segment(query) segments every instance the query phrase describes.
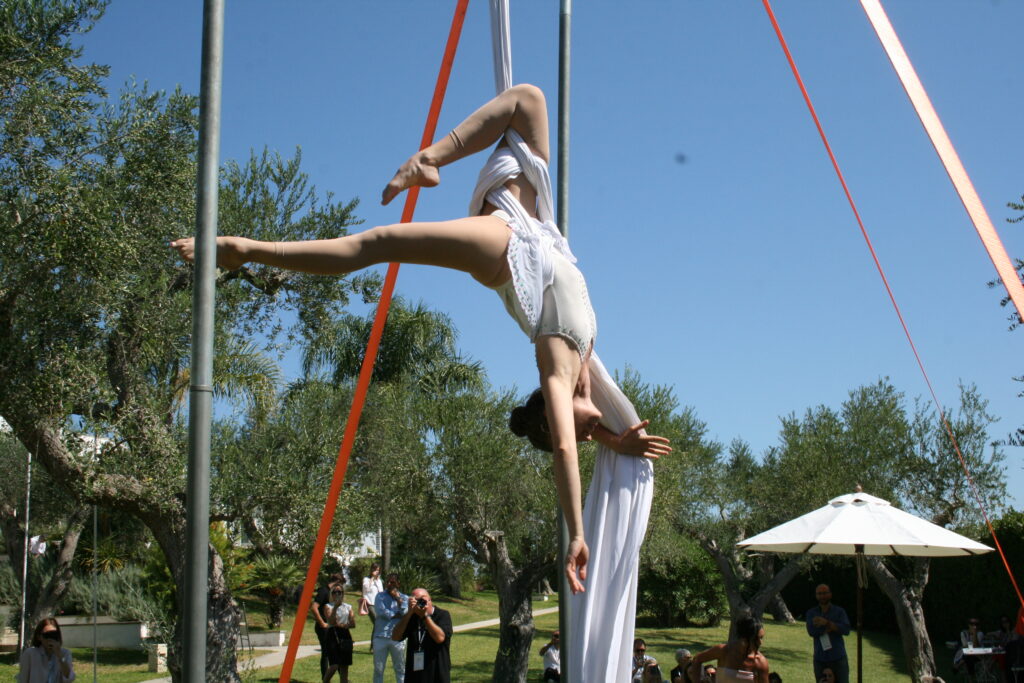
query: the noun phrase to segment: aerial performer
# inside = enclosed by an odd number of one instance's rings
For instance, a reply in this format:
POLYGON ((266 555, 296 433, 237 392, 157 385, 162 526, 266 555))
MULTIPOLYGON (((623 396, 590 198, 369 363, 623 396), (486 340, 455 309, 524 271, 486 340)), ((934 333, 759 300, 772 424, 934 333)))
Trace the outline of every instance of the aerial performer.
MULTIPOLYGON (((496 291, 511 315, 534 344, 541 385, 511 416, 510 429, 539 448, 553 453, 555 485, 570 537, 564 568, 573 592, 582 592, 590 553, 584 535, 577 442, 595 440, 619 454, 655 459, 672 451, 666 438, 645 433, 646 419, 615 432, 602 425, 602 414, 591 398, 591 362, 597 324, 585 283, 566 241, 554 224, 550 195, 548 123, 544 94, 535 86, 524 84, 509 88, 474 112, 448 135, 405 161, 381 193, 384 205, 412 186, 431 187, 440 184, 440 168, 499 142, 480 175, 467 218, 438 222, 417 222, 382 226, 334 239, 286 242, 263 242, 241 237, 217 237, 217 264, 233 271, 250 262, 311 274, 338 275, 389 262, 438 266, 466 272, 481 284, 496 291)), ((194 239, 186 238, 170 243, 185 260, 194 259, 194 239)))

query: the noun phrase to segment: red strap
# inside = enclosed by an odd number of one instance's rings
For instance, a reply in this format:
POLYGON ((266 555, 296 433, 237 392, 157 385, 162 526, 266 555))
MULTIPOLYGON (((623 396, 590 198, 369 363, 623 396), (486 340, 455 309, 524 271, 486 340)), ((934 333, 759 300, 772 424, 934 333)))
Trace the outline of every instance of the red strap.
MULTIPOLYGON (((342 486, 373 370, 399 269, 399 264, 393 263, 389 265, 357 384, 324 511, 308 569, 279 682, 289 683, 295 657, 309 610, 342 486)), ((455 56, 469 0, 458 0, 422 138, 420 150, 430 145, 435 134, 439 115, 455 56)), ((418 186, 408 190, 401 221, 411 223, 418 195, 418 186)))
MULTIPOLYGON (((825 147, 829 157, 859 226, 863 237, 868 247, 902 327, 930 393, 940 419, 960 461, 962 467, 975 499, 987 525, 997 549, 1001 557, 1012 585, 1024 610, 1024 600, 1008 561, 987 514, 986 509, 968 468, 954 433, 948 421, 922 361, 899 306, 875 251, 873 245, 838 164, 810 98, 772 9, 769 0, 762 1, 799 87, 825 147)), ((1019 289, 1021 284, 1019 279, 1011 267, 1013 274, 1013 281, 1019 289)), ((1013 292, 1011 283, 1004 278, 1004 282, 1011 291, 1011 297, 1013 292)), ((868 3, 877 4, 877 0, 861 0, 862 4, 868 3)), ((957 180, 947 165, 947 169, 957 185, 957 180)), ((975 194, 976 206, 980 208, 980 201, 975 194)), ((965 199, 965 205, 971 213, 972 208, 965 199)), ((966 178, 966 172, 960 167, 963 178, 966 178)), ((936 145, 941 157, 943 153, 938 144, 936 145)), ((918 81, 917 85, 923 94, 923 89, 918 81)), ((989 226, 994 234, 994 229, 989 221, 989 226)), ((948 144, 949 149, 952 150, 952 145, 948 144)), ((1017 312, 1021 311, 1020 304, 1017 312)), ((989 244, 986 240, 986 249, 989 244)), ((938 121, 936 115, 934 121, 938 121)), ((998 242, 998 236, 994 239, 998 242)), ((888 30, 892 30, 891 25, 888 30)), ((1005 250, 1003 254, 1005 258, 1005 250)))

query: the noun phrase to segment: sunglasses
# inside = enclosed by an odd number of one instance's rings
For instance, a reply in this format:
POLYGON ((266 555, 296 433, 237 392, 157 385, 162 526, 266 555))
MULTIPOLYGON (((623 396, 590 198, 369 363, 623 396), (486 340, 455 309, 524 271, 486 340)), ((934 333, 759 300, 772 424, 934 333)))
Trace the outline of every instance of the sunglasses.
POLYGON ((646 652, 646 648, 638 648, 634 651, 637 652, 641 653, 646 652))
POLYGON ((56 631, 45 631, 40 634, 41 639, 47 640, 58 641, 61 639, 59 633, 56 631))

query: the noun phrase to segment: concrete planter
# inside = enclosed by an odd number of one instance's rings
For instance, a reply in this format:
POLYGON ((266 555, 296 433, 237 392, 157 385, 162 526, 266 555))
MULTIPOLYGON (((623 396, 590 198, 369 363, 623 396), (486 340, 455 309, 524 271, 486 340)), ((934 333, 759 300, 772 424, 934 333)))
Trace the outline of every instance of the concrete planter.
MULTIPOLYGON (((121 622, 109 617, 100 616, 96 618, 96 646, 106 648, 133 649, 142 647, 145 639, 149 637, 149 628, 147 624, 138 621, 128 622, 121 622)), ((60 621, 64 647, 92 647, 94 642, 93 618, 89 616, 60 616, 58 620, 60 621)))
POLYGON ((286 645, 286 633, 282 630, 277 631, 260 631, 256 632, 250 631, 248 635, 249 641, 254 648, 271 647, 281 647, 286 645))

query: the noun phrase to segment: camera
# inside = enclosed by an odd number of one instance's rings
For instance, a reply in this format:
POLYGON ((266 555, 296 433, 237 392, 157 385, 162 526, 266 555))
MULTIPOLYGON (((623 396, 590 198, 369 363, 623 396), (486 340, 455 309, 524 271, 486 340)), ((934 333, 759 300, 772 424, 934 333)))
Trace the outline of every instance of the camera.
POLYGON ((425 599, 421 598, 417 600, 417 606, 421 608, 425 608, 427 606, 427 602, 425 599))

